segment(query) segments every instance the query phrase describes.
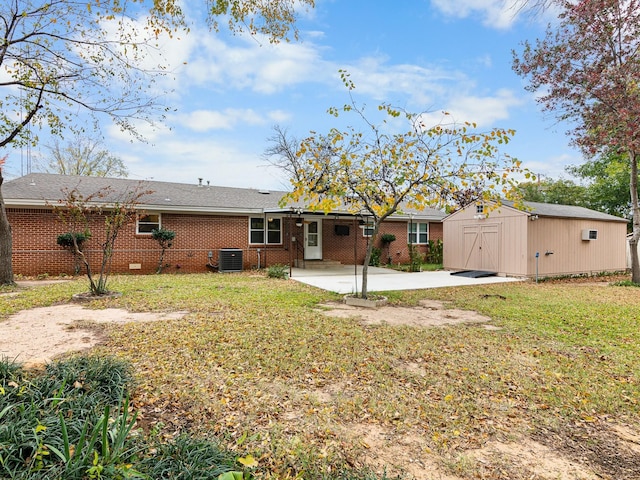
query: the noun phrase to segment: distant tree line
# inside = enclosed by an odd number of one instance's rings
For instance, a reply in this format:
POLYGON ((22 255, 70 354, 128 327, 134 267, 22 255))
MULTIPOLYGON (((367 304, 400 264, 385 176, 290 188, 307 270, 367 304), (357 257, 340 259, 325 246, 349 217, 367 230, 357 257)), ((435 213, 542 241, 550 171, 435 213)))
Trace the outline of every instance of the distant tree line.
POLYGON ((617 154, 610 154, 586 162, 582 165, 566 167, 566 172, 577 180, 567 179, 542 178, 537 181, 523 182, 519 186, 523 198, 528 201, 537 202, 581 206, 613 215, 631 219, 633 212, 629 186, 630 182, 629 160, 623 155, 617 154))

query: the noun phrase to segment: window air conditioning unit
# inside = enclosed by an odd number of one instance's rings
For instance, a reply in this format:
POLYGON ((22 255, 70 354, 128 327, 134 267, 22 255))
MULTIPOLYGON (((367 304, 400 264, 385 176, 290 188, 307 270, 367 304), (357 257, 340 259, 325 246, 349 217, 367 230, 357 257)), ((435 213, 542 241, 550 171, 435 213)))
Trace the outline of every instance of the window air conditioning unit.
POLYGON ((340 236, 349 236, 350 232, 350 228, 349 225, 344 225, 338 224, 334 227, 335 231, 335 235, 340 236))
POLYGON ((598 230, 584 229, 582 231, 582 240, 584 241, 597 240, 598 236, 598 230))

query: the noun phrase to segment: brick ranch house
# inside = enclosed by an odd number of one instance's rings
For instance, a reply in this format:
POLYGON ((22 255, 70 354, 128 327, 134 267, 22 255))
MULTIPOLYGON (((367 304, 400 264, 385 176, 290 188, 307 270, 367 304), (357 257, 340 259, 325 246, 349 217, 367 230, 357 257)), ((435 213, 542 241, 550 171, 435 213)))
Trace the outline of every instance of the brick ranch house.
MULTIPOLYGON (((212 186, 199 183, 189 184, 110 178, 70 176, 36 173, 5 182, 2 191, 9 220, 12 227, 14 273, 27 276, 70 274, 74 272, 73 254, 57 245, 57 236, 68 232, 51 207, 64 197, 63 191, 77 188, 85 197, 107 187, 121 195, 140 187, 151 192, 140 199, 137 220, 123 229, 116 240, 112 268, 113 273, 151 273, 155 271, 161 249, 151 235, 152 230, 161 227, 176 232, 174 243, 164 256, 165 272, 204 272, 209 270, 232 271, 264 267, 275 264, 286 264, 305 268, 322 261, 346 264, 363 263, 369 230, 365 219, 343 211, 334 211, 327 215, 311 212, 302 205, 279 207, 279 201, 286 192, 212 186)), ((426 253, 428 240, 442 239, 444 213, 433 208, 391 216, 381 227, 380 234, 388 233, 396 236, 390 247, 390 255, 394 263, 409 263, 409 244, 416 245, 421 253, 426 253)), ((99 218, 92 218, 90 224, 92 238, 85 244, 84 251, 93 267, 97 267, 101 256, 99 241, 103 238, 104 222, 99 218)), ((388 257, 384 251, 383 262, 388 257)))

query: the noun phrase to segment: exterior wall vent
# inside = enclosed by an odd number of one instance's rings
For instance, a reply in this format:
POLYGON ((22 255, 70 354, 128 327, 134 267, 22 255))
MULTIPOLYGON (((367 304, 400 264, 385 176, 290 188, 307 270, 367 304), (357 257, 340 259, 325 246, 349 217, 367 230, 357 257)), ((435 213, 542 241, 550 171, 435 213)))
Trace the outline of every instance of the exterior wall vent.
POLYGON ((598 230, 584 229, 582 231, 582 240, 584 241, 597 240, 598 236, 598 230))
POLYGON ((241 249, 229 248, 219 249, 219 266, 218 271, 222 273, 233 272, 239 272, 243 270, 243 252, 241 249))

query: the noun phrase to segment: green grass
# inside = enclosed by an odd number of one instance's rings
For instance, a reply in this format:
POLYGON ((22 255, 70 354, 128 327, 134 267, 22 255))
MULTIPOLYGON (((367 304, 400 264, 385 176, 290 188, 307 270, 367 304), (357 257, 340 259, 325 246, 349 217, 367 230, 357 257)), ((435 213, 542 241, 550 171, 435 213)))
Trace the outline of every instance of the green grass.
MULTIPOLYGON (((92 308, 121 307, 136 311, 184 310, 190 313, 180 320, 125 325, 107 330, 110 340, 97 351, 104 356, 115 355, 132 366, 136 384, 131 403, 140 412, 146 428, 175 449, 176 432, 192 434, 194 438, 217 438, 239 455, 252 454, 259 462, 256 475, 277 478, 335 478, 336 472, 351 472, 350 465, 365 465, 367 443, 355 433, 375 426, 392 435, 416 435, 425 440, 425 448, 445 465, 453 465, 461 452, 482 446, 493 439, 514 438, 549 429, 571 432, 572 426, 599 422, 640 424, 640 298, 629 287, 574 283, 512 283, 483 286, 386 293, 394 305, 416 305, 421 299, 437 299, 459 308, 475 310, 490 317, 499 330, 487 330, 478 325, 460 325, 443 328, 364 326, 356 319, 343 319, 321 315, 314 306, 339 296, 292 282, 250 273, 235 275, 115 276, 109 288, 122 292, 123 297, 95 302, 92 308)), ((65 301, 73 292, 87 290, 83 281, 62 287, 56 285, 21 292, 18 297, 0 297, 0 312, 16 311, 14 304, 38 306, 65 301)), ((465 466, 469 478, 497 473, 485 466, 465 466)))

